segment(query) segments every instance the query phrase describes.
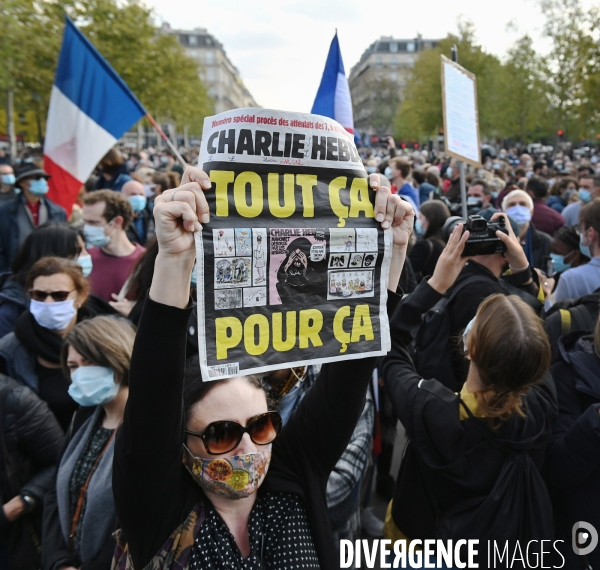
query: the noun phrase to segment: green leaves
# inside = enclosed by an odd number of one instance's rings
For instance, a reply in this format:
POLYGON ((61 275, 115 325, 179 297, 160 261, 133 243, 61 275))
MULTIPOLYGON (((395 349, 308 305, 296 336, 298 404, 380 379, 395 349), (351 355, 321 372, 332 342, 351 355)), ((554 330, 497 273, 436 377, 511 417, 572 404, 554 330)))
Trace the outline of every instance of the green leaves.
POLYGON ((187 56, 175 37, 162 33, 155 27, 153 12, 138 0, 18 0, 3 0, 0 12, 0 73, 0 100, 9 87, 15 90, 15 108, 20 112, 35 110, 45 118, 57 63, 64 26, 64 17, 67 13, 115 69, 157 121, 173 121, 179 126, 188 125, 193 132, 200 132, 204 117, 212 113, 213 103, 199 77, 198 63, 187 56))

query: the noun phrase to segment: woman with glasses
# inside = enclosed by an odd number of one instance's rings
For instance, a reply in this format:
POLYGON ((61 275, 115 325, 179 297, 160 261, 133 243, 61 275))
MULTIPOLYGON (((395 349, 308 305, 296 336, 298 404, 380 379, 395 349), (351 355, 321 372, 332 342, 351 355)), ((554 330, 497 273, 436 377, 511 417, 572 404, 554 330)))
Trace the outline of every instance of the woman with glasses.
POLYGON ((133 326, 126 319, 109 316, 99 316, 84 321, 73 327, 65 337, 61 352, 61 366, 64 376, 70 380, 69 394, 80 407, 69 430, 68 443, 60 461, 55 483, 45 498, 42 546, 42 563, 45 570, 64 570, 78 568, 89 570, 104 570, 109 569, 115 547, 114 532, 117 525, 112 488, 112 471, 115 435, 122 422, 128 395, 128 378, 135 333, 133 326))
POLYGON ((42 400, 46 401, 65 432, 78 405, 68 395, 69 381, 63 374, 60 364, 60 350, 64 338, 77 322, 103 311, 104 306, 87 302, 89 286, 83 275, 81 266, 75 261, 56 257, 44 257, 33 265, 27 275, 25 286, 30 298, 29 309, 23 312, 16 321, 14 331, 0 340, 0 371, 35 391, 42 400))
MULTIPOLYGON (((198 368, 185 370, 185 352, 189 313, 189 281, 195 259, 194 232, 209 221, 208 205, 202 191, 212 187, 207 175, 196 168, 187 168, 180 188, 157 197, 154 210, 159 248, 152 285, 141 318, 132 359, 129 398, 122 427, 116 440, 113 479, 118 518, 122 526, 116 558, 118 568, 143 568, 152 563, 154 568, 274 568, 339 568, 339 563, 327 514, 326 487, 328 476, 346 447, 363 408, 375 359, 349 360, 324 365, 317 380, 283 429, 279 415, 270 407, 260 379, 252 376, 203 383, 198 368)), ((371 174, 371 185, 376 191, 375 212, 384 229, 393 227, 394 244, 388 289, 396 290, 415 216, 410 206, 379 184, 379 177, 371 174)), ((391 292, 388 307, 394 307, 398 298, 391 292)))

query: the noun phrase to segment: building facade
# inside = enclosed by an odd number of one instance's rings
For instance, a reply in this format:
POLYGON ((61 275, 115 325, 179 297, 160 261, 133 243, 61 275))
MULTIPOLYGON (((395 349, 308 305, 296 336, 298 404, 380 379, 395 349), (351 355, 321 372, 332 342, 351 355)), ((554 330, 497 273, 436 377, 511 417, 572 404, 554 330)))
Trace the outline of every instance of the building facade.
POLYGON ((215 113, 219 113, 237 108, 258 106, 243 82, 237 69, 230 61, 221 43, 204 28, 197 28, 193 30, 179 30, 171 29, 168 23, 164 23, 162 28, 164 33, 169 33, 176 36, 181 46, 185 49, 187 54, 200 64, 200 77, 206 86, 208 93, 215 101, 215 113))
POLYGON ((425 40, 420 35, 413 39, 399 39, 383 36, 370 45, 362 55, 360 61, 350 70, 349 85, 352 99, 355 130, 362 135, 384 135, 393 133, 393 120, 407 85, 409 73, 415 62, 419 52, 436 47, 438 40, 425 40))

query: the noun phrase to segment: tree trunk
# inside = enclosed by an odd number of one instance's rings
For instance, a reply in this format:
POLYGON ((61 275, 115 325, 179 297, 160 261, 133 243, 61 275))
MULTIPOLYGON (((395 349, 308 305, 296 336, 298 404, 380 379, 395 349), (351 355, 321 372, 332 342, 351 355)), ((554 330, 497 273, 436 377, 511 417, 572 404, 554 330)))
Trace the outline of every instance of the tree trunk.
POLYGON ((6 110, 7 118, 7 130, 9 146, 10 157, 13 164, 17 154, 17 143, 15 131, 14 116, 14 93, 12 89, 7 89, 7 106, 6 110))

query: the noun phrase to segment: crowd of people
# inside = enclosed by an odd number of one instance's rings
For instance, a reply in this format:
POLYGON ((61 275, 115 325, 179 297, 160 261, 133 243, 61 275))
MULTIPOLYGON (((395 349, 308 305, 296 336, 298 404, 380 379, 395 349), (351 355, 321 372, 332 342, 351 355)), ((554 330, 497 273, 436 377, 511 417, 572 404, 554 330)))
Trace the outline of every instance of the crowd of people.
MULTIPOLYGON (((481 169, 466 169, 468 219, 461 217, 460 165, 440 152, 399 150, 391 137, 383 147, 360 149, 375 197, 375 218, 394 235, 387 300, 393 347, 386 357, 280 370, 269 374, 203 383, 199 371, 196 303, 194 233, 211 218, 203 193, 211 188, 207 175, 193 165, 184 171, 169 150, 110 149, 82 189, 70 213, 48 199, 48 178, 39 155, 25 150, 12 160, 0 155, 0 494, 0 568, 57 570, 215 568, 303 568, 339 568, 339 539, 355 540, 364 535, 393 539, 472 538, 503 540, 560 539, 567 568, 600 565, 600 549, 580 561, 571 547, 571 526, 581 520, 600 527, 600 153, 484 151, 481 169), (473 220, 484 221, 503 251, 465 256, 473 220), (399 420, 408 438, 398 473, 391 470, 399 420), (372 507, 375 492, 389 504, 385 520, 377 517, 372 507), (497 503, 513 496, 510 512, 497 503)), ((181 149, 188 164, 197 164, 198 152, 181 149)))

